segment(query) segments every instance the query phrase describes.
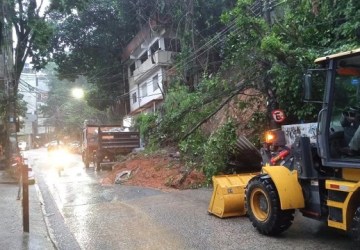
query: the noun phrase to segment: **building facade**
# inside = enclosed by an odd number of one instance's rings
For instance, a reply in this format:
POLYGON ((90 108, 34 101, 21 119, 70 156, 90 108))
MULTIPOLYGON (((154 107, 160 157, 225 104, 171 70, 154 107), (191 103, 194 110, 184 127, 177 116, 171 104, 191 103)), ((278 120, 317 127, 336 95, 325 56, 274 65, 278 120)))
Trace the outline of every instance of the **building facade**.
POLYGON ((129 88, 130 110, 129 116, 133 117, 143 112, 152 112, 157 110, 163 99, 164 86, 169 82, 167 71, 173 66, 176 53, 180 51, 180 45, 179 41, 170 30, 167 30, 165 26, 157 25, 152 23, 141 30, 127 46, 122 56, 122 60, 126 63, 128 83, 129 88))
POLYGON ((21 117, 23 126, 18 133, 18 139, 27 142, 27 148, 33 148, 40 144, 44 143, 48 139, 45 137, 54 129, 46 124, 46 119, 40 111, 40 107, 45 104, 46 99, 47 100, 49 88, 48 85, 49 81, 46 74, 42 72, 37 72, 32 69, 30 64, 26 64, 21 74, 19 85, 19 93, 23 95, 23 99, 26 103, 27 110, 26 117, 21 117))

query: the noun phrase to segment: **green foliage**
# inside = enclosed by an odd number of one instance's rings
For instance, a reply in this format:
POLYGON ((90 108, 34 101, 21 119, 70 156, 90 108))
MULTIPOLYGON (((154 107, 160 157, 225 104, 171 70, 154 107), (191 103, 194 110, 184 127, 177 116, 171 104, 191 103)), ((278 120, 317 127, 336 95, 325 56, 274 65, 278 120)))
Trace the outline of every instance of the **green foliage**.
POLYGON ((56 0, 51 0, 51 3, 49 7, 51 11, 58 11, 62 13, 72 14, 70 13, 75 10, 80 10, 84 8, 89 1, 90 0, 74 0, 68 1, 60 0, 62 1, 56 0))
POLYGON ((254 1, 246 0, 239 0, 236 7, 222 16, 223 20, 229 24, 236 23, 236 30, 227 37, 225 50, 226 58, 225 68, 232 68, 236 65, 242 69, 242 78, 253 82, 255 86, 266 94, 271 90, 279 108, 284 110, 288 117, 287 123, 294 123, 300 121, 313 121, 316 116, 318 107, 311 104, 304 105, 301 100, 303 76, 307 68, 314 68, 314 58, 324 55, 353 48, 359 46, 360 24, 357 20, 360 15, 360 2, 356 1, 290 1, 282 2, 272 9, 260 8, 271 16, 270 20, 265 19, 261 12, 257 12, 254 1))
POLYGON ((236 127, 234 122, 230 120, 222 126, 215 132, 211 135, 204 147, 204 162, 203 169, 208 181, 210 182, 213 175, 217 174, 225 169, 228 159, 229 153, 233 152, 236 141, 237 136, 236 135, 236 127))
POLYGON ((48 59, 50 42, 53 32, 53 26, 46 20, 47 14, 40 11, 40 6, 37 0, 2 0, 2 9, 5 17, 13 26, 16 38, 14 45, 15 45, 14 62, 15 89, 17 90, 17 83, 24 66, 26 60, 31 56, 35 69, 44 66, 44 62, 48 59))
POLYGON ((74 80, 79 75, 83 75, 89 79, 89 82, 93 84, 91 91, 89 91, 88 98, 94 101, 88 104, 100 110, 104 110, 112 104, 121 94, 126 92, 126 86, 124 83, 125 72, 119 59, 122 50, 136 33, 139 29, 134 21, 135 10, 129 1, 120 1, 106 0, 98 1, 92 0, 82 1, 79 11, 75 11, 67 12, 68 8, 75 6, 70 3, 66 3, 57 7, 66 12, 61 15, 53 15, 53 21, 60 20, 55 24, 55 35, 52 40, 53 46, 52 51, 54 60, 57 64, 60 78, 65 79, 74 80), (71 53, 67 50, 71 47, 71 53))
MULTIPOLYGON (((205 150, 205 145, 209 144, 209 138, 201 129, 197 129, 187 137, 183 139, 186 134, 196 125, 204 119, 218 107, 219 103, 234 87, 216 77, 204 78, 198 85, 195 91, 189 91, 187 87, 183 85, 174 85, 169 91, 163 104, 161 116, 157 114, 142 114, 137 118, 136 123, 143 137, 148 141, 154 142, 157 138, 161 145, 168 144, 177 145, 181 152, 182 158, 188 167, 192 168, 200 165, 204 158, 205 150)), ((215 152, 216 144, 218 142, 219 149, 223 149, 222 153, 227 151, 231 147, 230 138, 236 139, 235 128, 234 122, 228 122, 220 131, 218 135, 214 136, 208 148, 208 155, 210 151, 215 152)), ((224 159, 220 157, 220 161, 215 160, 217 155, 216 153, 210 167, 209 173, 214 170, 216 172, 224 159)), ((154 144, 148 144, 151 148, 154 144)))
POLYGON ((213 77, 211 78, 205 78, 200 82, 195 90, 191 92, 185 85, 174 85, 169 91, 163 105, 163 110, 159 124, 159 130, 164 138, 165 141, 179 142, 193 127, 204 119, 216 109, 220 102, 228 93, 232 91, 234 87, 224 81, 222 81, 217 77, 213 77))
MULTIPOLYGON (((236 0, 213 0, 209 1, 201 0, 190 1, 162 0, 142 0, 134 1, 122 0, 118 1, 110 0, 78 0, 73 2, 65 0, 59 2, 53 1, 51 6, 52 20, 54 20, 55 34, 52 41, 53 47, 52 52, 54 60, 59 66, 59 72, 62 78, 73 80, 76 75, 81 74, 89 78, 94 85, 94 90, 90 94, 92 99, 103 99, 100 101, 91 103, 95 108, 102 109, 108 107, 117 96, 128 91, 123 81, 127 72, 122 70, 124 65, 118 60, 122 52, 130 41, 143 26, 147 26, 150 19, 155 20, 161 25, 167 25, 168 30, 172 27, 172 32, 177 35, 181 42, 181 52, 178 56, 179 79, 192 88, 195 83, 193 77, 199 70, 199 64, 193 54, 203 43, 211 39, 214 33, 225 26, 218 19, 223 10, 226 10, 233 6, 236 0), (71 54, 67 49, 71 47, 71 54)), ((218 53, 220 46, 213 48, 207 57, 218 53)))
POLYGON ((267 117, 265 113, 263 112, 255 111, 257 112, 254 112, 251 118, 248 123, 244 125, 245 129, 250 130, 248 131, 252 130, 252 131, 251 135, 247 138, 258 148, 262 147, 261 146, 260 143, 260 138, 266 129, 267 125, 267 117))
POLYGON ((158 143, 159 139, 156 135, 158 125, 157 122, 158 118, 158 114, 156 113, 142 113, 136 117, 135 126, 140 133, 141 136, 145 142, 146 146, 150 146, 149 145, 153 146, 158 143))
POLYGON ((142 113, 136 117, 135 126, 140 132, 140 135, 143 136, 151 134, 152 132, 156 127, 156 123, 157 115, 154 113, 142 113))
POLYGON ((182 152, 183 158, 187 163, 188 164, 194 165, 195 163, 199 164, 203 158, 204 150, 204 146, 206 143, 207 139, 204 135, 204 134, 199 131, 196 132, 192 134, 184 140, 180 141, 179 146, 180 151, 182 152))
POLYGON ((161 148, 159 144, 158 139, 153 137, 150 137, 147 142, 145 149, 145 153, 158 153, 161 148))
MULTIPOLYGON (((118 96, 128 91, 123 83, 124 72, 120 70, 123 65, 117 60, 121 52, 142 26, 151 18, 165 22, 171 19, 174 32, 180 37, 182 51, 177 56, 176 69, 178 73, 176 77, 177 84, 173 84, 166 95, 161 113, 150 115, 142 115, 138 118, 137 125, 149 146, 170 143, 178 145, 183 153, 190 162, 206 157, 206 172, 208 177, 222 170, 228 153, 232 148, 231 140, 236 138, 230 122, 226 124, 209 139, 198 129, 183 141, 187 133, 216 109, 223 99, 230 95, 238 83, 256 88, 269 97, 275 99, 276 106, 284 110, 288 118, 287 123, 315 120, 318 107, 313 104, 303 104, 301 100, 303 75, 307 68, 314 68, 313 60, 317 57, 357 47, 360 43, 360 2, 327 0, 319 1, 281 1, 270 9, 258 5, 265 1, 243 0, 196 0, 192 1, 160 0, 117 1, 111 0, 100 0, 52 1, 51 10, 52 23, 46 19, 32 18, 35 14, 34 1, 27 0, 20 1, 27 7, 23 17, 26 22, 20 23, 20 12, 14 6, 15 1, 9 1, 14 24, 23 25, 23 32, 18 32, 19 41, 25 39, 25 32, 35 35, 28 45, 33 48, 33 53, 37 67, 42 67, 48 52, 46 48, 49 44, 49 36, 54 35, 52 42, 53 47, 51 51, 54 59, 58 64, 61 77, 73 80, 80 74, 86 75, 92 85, 88 96, 93 106, 104 109, 118 96), (216 61, 222 61, 220 73, 216 61), (196 74, 203 76, 202 80, 197 80, 196 74), (219 22, 220 15, 223 22, 219 22)), ((250 139, 255 143, 259 141, 256 134, 260 134, 266 125, 267 114, 255 112, 248 124, 242 124, 243 128, 252 130, 253 134, 250 139)), ((64 100, 52 98, 48 113, 52 115, 64 100)), ((239 111, 252 107, 250 101, 237 103, 239 111)), ((79 108, 69 108, 67 113, 72 116, 71 110, 78 112, 79 108)), ((61 97, 65 94, 64 89, 58 92, 61 97)), ((20 51, 25 55, 25 48, 19 47, 20 51)), ((76 123, 72 119, 69 124, 76 123)), ((67 109, 67 104, 61 108, 67 109)), ((72 84, 63 84, 68 87, 72 84)))
MULTIPOLYGON (((49 64, 45 71, 50 80, 49 85, 49 94, 45 105, 40 107, 40 111, 48 118, 47 123, 51 126, 55 127, 56 136, 71 135, 69 136, 79 137, 85 120, 87 120, 91 123, 100 124, 109 123, 110 120, 106 113, 107 112, 102 112, 89 106, 84 100, 77 100, 71 96, 71 89, 76 86, 78 87, 81 81, 73 82, 65 80, 59 80, 56 76, 53 68, 54 64, 49 64)), ((81 84, 82 88, 87 88, 86 81, 81 84)))
POLYGON ((189 92, 185 86, 174 86, 169 92, 163 105, 163 114, 161 118, 160 126, 160 130, 164 135, 166 140, 175 141, 179 141, 191 125, 198 121, 204 116, 200 110, 200 106, 202 106, 202 99, 199 93, 195 92, 189 92), (195 112, 198 110, 199 112, 195 112))

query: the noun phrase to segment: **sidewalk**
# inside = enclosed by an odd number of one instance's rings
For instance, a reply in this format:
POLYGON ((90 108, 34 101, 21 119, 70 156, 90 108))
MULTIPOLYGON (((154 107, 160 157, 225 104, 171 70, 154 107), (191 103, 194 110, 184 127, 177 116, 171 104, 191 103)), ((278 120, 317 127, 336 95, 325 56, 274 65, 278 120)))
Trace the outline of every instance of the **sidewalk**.
POLYGON ((23 232, 22 201, 17 199, 18 189, 18 183, 4 170, 0 170, 0 249, 9 249, 20 250, 27 249, 34 250, 55 249, 55 248, 50 239, 44 219, 40 200, 38 196, 37 190, 35 185, 29 185, 29 233, 23 232))

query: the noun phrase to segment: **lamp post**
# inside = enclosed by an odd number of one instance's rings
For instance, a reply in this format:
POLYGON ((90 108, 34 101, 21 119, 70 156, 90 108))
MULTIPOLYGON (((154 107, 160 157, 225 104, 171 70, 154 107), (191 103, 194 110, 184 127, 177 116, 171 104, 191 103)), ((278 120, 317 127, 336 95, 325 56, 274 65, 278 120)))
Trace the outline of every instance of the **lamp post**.
MULTIPOLYGON (((63 123, 61 121, 65 120, 63 116, 67 114, 62 114, 71 108, 72 108, 72 105, 70 101, 70 103, 65 100, 65 102, 60 105, 61 106, 56 107, 55 113, 54 119, 55 117, 54 124, 54 131, 57 138, 57 140, 60 132, 59 130, 61 126, 62 127, 63 127, 63 123)), ((78 87, 75 87, 71 89, 70 94, 70 99, 74 100, 74 99, 78 100, 82 100, 84 97, 84 91, 83 89, 78 87)))
POLYGON ((84 90, 81 88, 76 87, 74 88, 73 88, 71 92, 72 96, 76 99, 82 99, 84 96, 84 90))

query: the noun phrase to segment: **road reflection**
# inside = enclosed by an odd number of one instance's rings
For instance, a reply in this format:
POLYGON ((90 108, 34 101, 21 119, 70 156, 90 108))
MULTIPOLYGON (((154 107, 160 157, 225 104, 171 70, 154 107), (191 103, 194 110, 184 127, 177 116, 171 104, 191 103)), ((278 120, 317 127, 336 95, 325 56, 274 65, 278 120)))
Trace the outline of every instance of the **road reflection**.
POLYGON ((292 227, 278 237, 269 237, 259 234, 246 217, 239 217, 220 219, 206 213, 211 196, 211 190, 205 189, 164 192, 158 190, 122 185, 100 186, 100 179, 105 177, 110 171, 102 171, 96 172, 93 167, 85 169, 80 155, 69 155, 69 162, 59 176, 46 150, 32 152, 30 163, 34 165, 44 199, 46 214, 58 243, 58 249, 159 249, 291 249, 355 249, 345 234, 329 229, 323 222, 307 219, 297 212, 292 227))
POLYGON ((35 151, 24 152, 31 165, 36 165, 37 174, 41 174, 52 195, 60 211, 66 206, 75 206, 88 203, 92 198, 92 190, 88 184, 91 183, 97 184, 99 179, 100 178, 108 173, 103 171, 99 173, 95 172, 93 167, 86 169, 81 159, 81 155, 71 153, 65 150, 56 150, 48 152, 46 149, 33 150, 35 151))

